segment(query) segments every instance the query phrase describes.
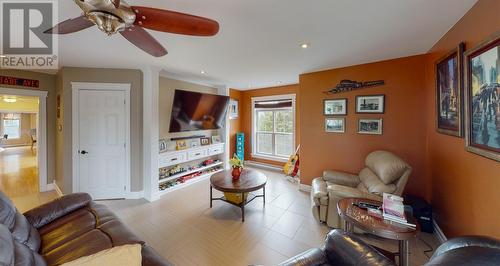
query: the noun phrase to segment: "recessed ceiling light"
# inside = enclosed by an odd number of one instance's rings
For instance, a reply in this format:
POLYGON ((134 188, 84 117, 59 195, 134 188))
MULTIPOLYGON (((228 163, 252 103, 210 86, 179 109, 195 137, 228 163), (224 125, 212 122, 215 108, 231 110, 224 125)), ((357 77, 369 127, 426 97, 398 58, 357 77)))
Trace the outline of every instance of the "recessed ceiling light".
POLYGON ((0 55, 0 58, 6 58, 8 56, 4 55, 0 55))
POLYGON ((302 45, 301 43, 301 48, 306 49, 310 48, 310 44, 308 43, 303 43, 302 45))
POLYGON ((201 74, 205 75, 207 73, 203 70, 201 70, 201 74))
POLYGON ((17 102, 17 99, 15 98, 4 98, 3 101, 9 103, 13 103, 17 102))

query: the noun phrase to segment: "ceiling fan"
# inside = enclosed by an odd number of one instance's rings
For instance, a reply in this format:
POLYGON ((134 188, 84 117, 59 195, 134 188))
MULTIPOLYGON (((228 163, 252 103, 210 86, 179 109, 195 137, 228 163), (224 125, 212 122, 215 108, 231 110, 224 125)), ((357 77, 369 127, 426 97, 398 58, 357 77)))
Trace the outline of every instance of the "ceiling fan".
POLYGON ((44 32, 50 34, 68 34, 80 31, 96 25, 102 31, 110 36, 119 32, 125 38, 139 48, 148 53, 156 57, 160 57, 167 54, 167 50, 144 29, 145 28, 158 31, 185 35, 200 36, 212 36, 217 34, 219 30, 219 25, 216 21, 206 18, 167 10, 138 6, 131 6, 122 0, 73 0, 84 12, 82 16, 64 21, 44 32))

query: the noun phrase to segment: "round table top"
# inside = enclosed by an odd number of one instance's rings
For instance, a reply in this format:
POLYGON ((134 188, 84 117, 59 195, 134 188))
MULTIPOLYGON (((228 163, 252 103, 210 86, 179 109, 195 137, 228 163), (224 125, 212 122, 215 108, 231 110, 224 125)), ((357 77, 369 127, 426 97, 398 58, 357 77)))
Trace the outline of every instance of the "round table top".
POLYGON ((211 176, 210 180, 212 187, 218 190, 223 192, 238 193, 244 193, 254 191, 262 188, 266 185, 267 177, 262 173, 258 171, 251 169, 243 169, 239 180, 233 181, 232 178, 232 168, 215 174, 211 176))
POLYGON ((365 202, 382 205, 382 202, 367 199, 355 198, 346 198, 339 201, 337 207, 339 215, 345 220, 353 224, 357 227, 369 233, 385 238, 397 240, 407 240, 415 237, 419 230, 419 225, 413 217, 407 217, 410 223, 415 223, 418 227, 412 228, 396 224, 386 220, 369 215, 366 210, 354 206, 353 203, 365 202))

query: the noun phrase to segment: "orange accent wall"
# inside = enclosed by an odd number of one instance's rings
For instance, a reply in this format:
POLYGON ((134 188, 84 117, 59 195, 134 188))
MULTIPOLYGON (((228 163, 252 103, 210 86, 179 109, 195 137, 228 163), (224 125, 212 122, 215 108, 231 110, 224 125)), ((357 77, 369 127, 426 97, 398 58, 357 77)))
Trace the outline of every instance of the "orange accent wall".
POLYGON ((438 223, 448 237, 469 234, 479 234, 500 237, 500 163, 466 151, 464 147, 464 139, 449 136, 437 133, 435 129, 435 66, 435 62, 446 53, 457 47, 460 42, 465 41, 467 50, 473 48, 496 32, 500 35, 500 0, 480 0, 469 12, 438 41, 427 56, 426 65, 425 91, 428 104, 427 109, 428 161, 430 172, 429 184, 431 192, 431 200, 438 223))
POLYGON ((252 109, 251 105, 252 97, 270 96, 275 95, 292 94, 296 94, 296 145, 300 145, 300 130, 299 130, 301 123, 299 114, 300 112, 300 105, 299 88, 298 83, 294 85, 289 85, 243 91, 239 91, 234 89, 230 89, 230 96, 235 99, 239 97, 239 104, 240 112, 238 120, 231 120, 230 137, 231 141, 230 146, 230 151, 234 154, 235 146, 235 134, 238 132, 245 132, 245 160, 250 160, 279 166, 283 166, 284 162, 271 161, 251 157, 251 145, 252 123, 252 109))
MULTIPOLYGON (((472 48, 495 34, 500 34, 500 0, 479 0, 449 32, 444 35, 427 54, 300 75, 299 85, 241 92, 240 97, 240 122, 234 122, 239 129, 247 134, 247 146, 246 159, 250 159, 249 136, 251 129, 251 97, 296 92, 297 96, 297 137, 301 146, 301 182, 309 185, 311 180, 320 175, 324 169, 336 169, 357 173, 363 166, 366 155, 373 150, 380 149, 392 151, 407 161, 414 170, 404 193, 422 196, 432 203, 437 222, 447 237, 472 234, 488 235, 500 238, 500 191, 500 163, 466 151, 464 144, 464 139, 437 133, 435 123, 435 61, 446 53, 455 48, 462 41, 466 41, 466 50, 472 48), (344 134, 324 133, 323 99, 348 98, 347 132, 344 134), (386 94, 385 115, 355 114, 355 95, 386 94), (363 81, 384 79, 386 86, 363 89, 357 91, 328 96, 322 93, 335 86, 342 78, 363 81), (383 118, 383 136, 371 136, 357 134, 357 119, 362 118, 383 118)), ((234 143, 230 143, 233 150, 234 143)))
POLYGON ((353 173, 357 173, 363 168, 366 155, 375 150, 388 150, 398 155, 408 162, 413 168, 413 173, 407 186, 406 192, 418 195, 427 196, 427 180, 425 168, 425 151, 426 143, 425 130, 426 108, 423 78, 425 71, 425 56, 421 55, 380 62, 342 68, 300 75, 301 110, 300 114, 302 123, 300 128, 301 140, 301 183, 310 184, 312 179, 322 175, 322 171, 328 169, 337 169, 353 173), (348 98, 348 113, 346 117, 346 133, 342 134, 325 132, 324 128, 325 118, 323 114, 323 100, 337 98, 348 98), (355 114, 355 95, 385 94, 385 114, 355 114), (349 79, 359 81, 384 80, 386 85, 378 87, 368 88, 332 95, 323 94, 337 84, 343 79, 349 79), (383 135, 363 135, 357 133, 357 124, 359 118, 383 118, 383 135))

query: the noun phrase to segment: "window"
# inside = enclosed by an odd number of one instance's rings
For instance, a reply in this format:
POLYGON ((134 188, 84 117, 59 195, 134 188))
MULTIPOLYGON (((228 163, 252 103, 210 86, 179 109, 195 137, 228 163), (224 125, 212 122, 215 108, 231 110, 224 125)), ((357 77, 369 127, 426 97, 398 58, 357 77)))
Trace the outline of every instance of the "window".
POLYGON ((276 97, 261 97, 252 99, 253 109, 253 119, 254 123, 253 130, 253 157, 269 159, 286 160, 295 151, 295 137, 294 133, 295 121, 295 95, 284 95, 276 97))
POLYGON ((9 139, 19 139, 21 136, 21 118, 20 114, 6 113, 8 114, 3 114, 2 124, 3 132, 2 136, 7 134, 9 139))

